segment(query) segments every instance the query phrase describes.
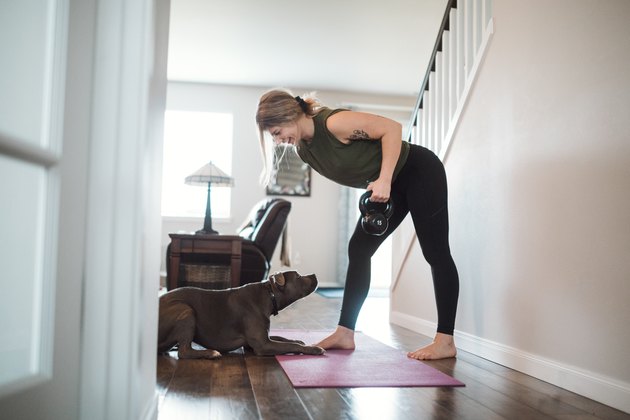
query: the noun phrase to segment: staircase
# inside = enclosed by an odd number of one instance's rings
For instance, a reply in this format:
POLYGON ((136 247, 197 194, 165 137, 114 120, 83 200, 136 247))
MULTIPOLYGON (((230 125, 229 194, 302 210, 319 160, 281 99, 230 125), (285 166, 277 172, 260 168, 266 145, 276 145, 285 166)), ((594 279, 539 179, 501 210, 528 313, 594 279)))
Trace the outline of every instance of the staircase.
POLYGON ((409 125, 406 132, 406 137, 411 143, 421 145, 434 151, 441 159, 445 158, 452 137, 488 42, 493 32, 492 7, 492 0, 449 0, 445 12, 431 57, 409 125))
MULTIPOLYGON (((433 151, 444 161, 461 114, 474 81, 488 43, 494 31, 494 23, 492 17, 492 0, 449 0, 442 21, 431 57, 405 136, 409 142, 423 146, 433 151)), ((395 290, 403 268, 415 242, 416 237, 414 229, 401 229, 402 241, 406 246, 404 255, 397 265, 394 261, 391 291, 395 290)))

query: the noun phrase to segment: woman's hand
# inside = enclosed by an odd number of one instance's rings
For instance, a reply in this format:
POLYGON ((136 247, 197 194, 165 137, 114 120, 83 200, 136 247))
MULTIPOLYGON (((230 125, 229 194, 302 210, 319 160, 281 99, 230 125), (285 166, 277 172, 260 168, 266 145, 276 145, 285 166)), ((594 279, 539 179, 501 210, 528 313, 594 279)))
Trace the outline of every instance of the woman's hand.
POLYGON ((385 203, 389 200, 390 196, 391 188, 391 182, 385 180, 381 180, 380 178, 373 182, 369 183, 367 187, 367 191, 372 191, 372 194, 369 199, 370 201, 375 202, 385 203))

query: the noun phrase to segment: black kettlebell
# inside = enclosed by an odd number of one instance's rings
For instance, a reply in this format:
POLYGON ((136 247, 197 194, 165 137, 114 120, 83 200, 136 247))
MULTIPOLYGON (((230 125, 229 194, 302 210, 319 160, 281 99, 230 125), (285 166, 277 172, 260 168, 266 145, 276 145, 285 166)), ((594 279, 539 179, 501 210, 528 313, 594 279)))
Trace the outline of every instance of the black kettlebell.
POLYGON ((362 215, 361 222, 361 226, 366 233, 375 236, 380 236, 384 234, 388 227, 388 221, 393 213, 393 204, 390 198, 387 203, 372 202, 369 199, 373 191, 367 191, 360 197, 359 204, 359 209, 362 215))

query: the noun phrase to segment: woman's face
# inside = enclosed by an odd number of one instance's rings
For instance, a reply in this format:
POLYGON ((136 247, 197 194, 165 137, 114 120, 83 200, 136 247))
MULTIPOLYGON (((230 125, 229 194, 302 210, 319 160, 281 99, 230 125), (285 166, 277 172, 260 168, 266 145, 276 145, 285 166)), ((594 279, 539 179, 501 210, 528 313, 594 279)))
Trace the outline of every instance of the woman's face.
POLYGON ((294 123, 269 128, 268 131, 272 137, 275 144, 287 144, 296 145, 299 138, 298 125, 294 123))

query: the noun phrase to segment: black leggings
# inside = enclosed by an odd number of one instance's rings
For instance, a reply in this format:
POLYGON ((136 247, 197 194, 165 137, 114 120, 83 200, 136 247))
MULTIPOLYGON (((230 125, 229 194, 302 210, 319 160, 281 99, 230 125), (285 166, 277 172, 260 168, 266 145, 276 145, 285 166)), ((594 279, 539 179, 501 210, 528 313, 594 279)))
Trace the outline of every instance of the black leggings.
POLYGON ((433 152, 421 146, 412 145, 407 161, 393 184, 390 199, 393 200, 394 211, 385 234, 381 236, 366 235, 358 222, 350 240, 348 250, 349 262, 339 325, 354 330, 358 316, 369 290, 371 273, 371 258, 384 240, 396 229, 410 211, 424 257, 431 267, 438 315, 438 332, 453 335, 459 291, 459 280, 457 270, 450 252, 448 237, 447 181, 443 164, 433 152))

